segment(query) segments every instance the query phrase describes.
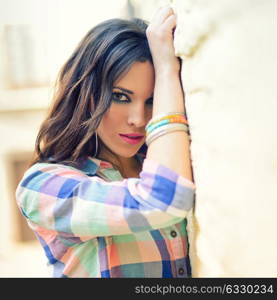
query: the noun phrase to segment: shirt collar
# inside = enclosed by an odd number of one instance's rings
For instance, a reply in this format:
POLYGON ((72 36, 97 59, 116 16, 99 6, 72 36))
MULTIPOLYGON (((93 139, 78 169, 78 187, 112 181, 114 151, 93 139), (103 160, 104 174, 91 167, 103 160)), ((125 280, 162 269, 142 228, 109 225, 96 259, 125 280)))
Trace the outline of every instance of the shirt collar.
MULTIPOLYGON (((98 159, 99 158, 92 157, 88 157, 85 161, 81 168, 82 171, 89 176, 92 176, 96 174, 99 170, 108 169, 114 169, 113 165, 110 162, 98 159)), ((136 156, 140 161, 142 163, 145 157, 146 156, 142 153, 137 153, 136 156)))

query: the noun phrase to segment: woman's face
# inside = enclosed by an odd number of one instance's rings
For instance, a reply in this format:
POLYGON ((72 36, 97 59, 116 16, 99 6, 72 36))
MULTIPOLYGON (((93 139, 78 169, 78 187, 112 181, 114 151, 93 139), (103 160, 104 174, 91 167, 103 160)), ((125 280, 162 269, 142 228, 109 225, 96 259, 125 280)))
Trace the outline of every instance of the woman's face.
POLYGON ((152 116, 152 109, 154 85, 154 70, 153 65, 147 61, 145 62, 135 62, 127 73, 115 83, 113 87, 112 102, 110 107, 103 117, 97 130, 98 135, 104 145, 118 157, 129 158, 136 154, 145 141, 145 127, 152 116))

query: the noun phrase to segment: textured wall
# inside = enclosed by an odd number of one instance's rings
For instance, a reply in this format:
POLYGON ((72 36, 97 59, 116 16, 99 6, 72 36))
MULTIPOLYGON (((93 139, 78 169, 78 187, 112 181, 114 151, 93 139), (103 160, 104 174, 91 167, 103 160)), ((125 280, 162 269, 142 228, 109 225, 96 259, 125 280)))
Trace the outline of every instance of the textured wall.
POLYGON ((277 277, 277 237, 276 233, 277 223, 277 96, 277 33, 277 0, 172 0, 172 4, 177 14, 178 24, 176 31, 176 50, 183 60, 182 79, 186 95, 186 106, 192 138, 191 151, 195 183, 197 183, 195 215, 190 221, 191 254, 194 277, 277 277))

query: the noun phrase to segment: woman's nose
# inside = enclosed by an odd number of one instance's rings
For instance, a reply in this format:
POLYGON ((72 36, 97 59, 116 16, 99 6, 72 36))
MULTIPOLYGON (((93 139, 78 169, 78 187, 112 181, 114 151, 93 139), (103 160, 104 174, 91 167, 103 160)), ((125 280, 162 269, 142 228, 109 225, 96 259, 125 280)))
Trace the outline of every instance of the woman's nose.
POLYGON ((145 107, 137 106, 131 111, 130 112, 128 118, 128 124, 132 126, 141 127, 145 127, 148 119, 147 113, 145 107))

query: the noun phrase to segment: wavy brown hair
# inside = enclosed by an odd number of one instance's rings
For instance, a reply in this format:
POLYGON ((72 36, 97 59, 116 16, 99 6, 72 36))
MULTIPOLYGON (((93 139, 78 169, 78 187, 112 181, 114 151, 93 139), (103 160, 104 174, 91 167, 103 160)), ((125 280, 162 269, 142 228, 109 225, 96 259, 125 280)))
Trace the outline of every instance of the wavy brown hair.
MULTIPOLYGON (((153 63, 146 35, 147 23, 140 19, 135 18, 131 20, 111 19, 103 22, 90 30, 81 41, 73 53, 60 70, 56 83, 52 106, 46 118, 40 128, 36 141, 34 157, 32 164, 40 162, 62 163, 77 166, 89 156, 96 156, 100 153, 102 144, 100 143, 96 154, 95 133, 104 114, 111 105, 113 83, 126 73, 134 62, 140 62, 149 61, 153 63)), ((146 150, 145 144, 141 149, 146 150)))

